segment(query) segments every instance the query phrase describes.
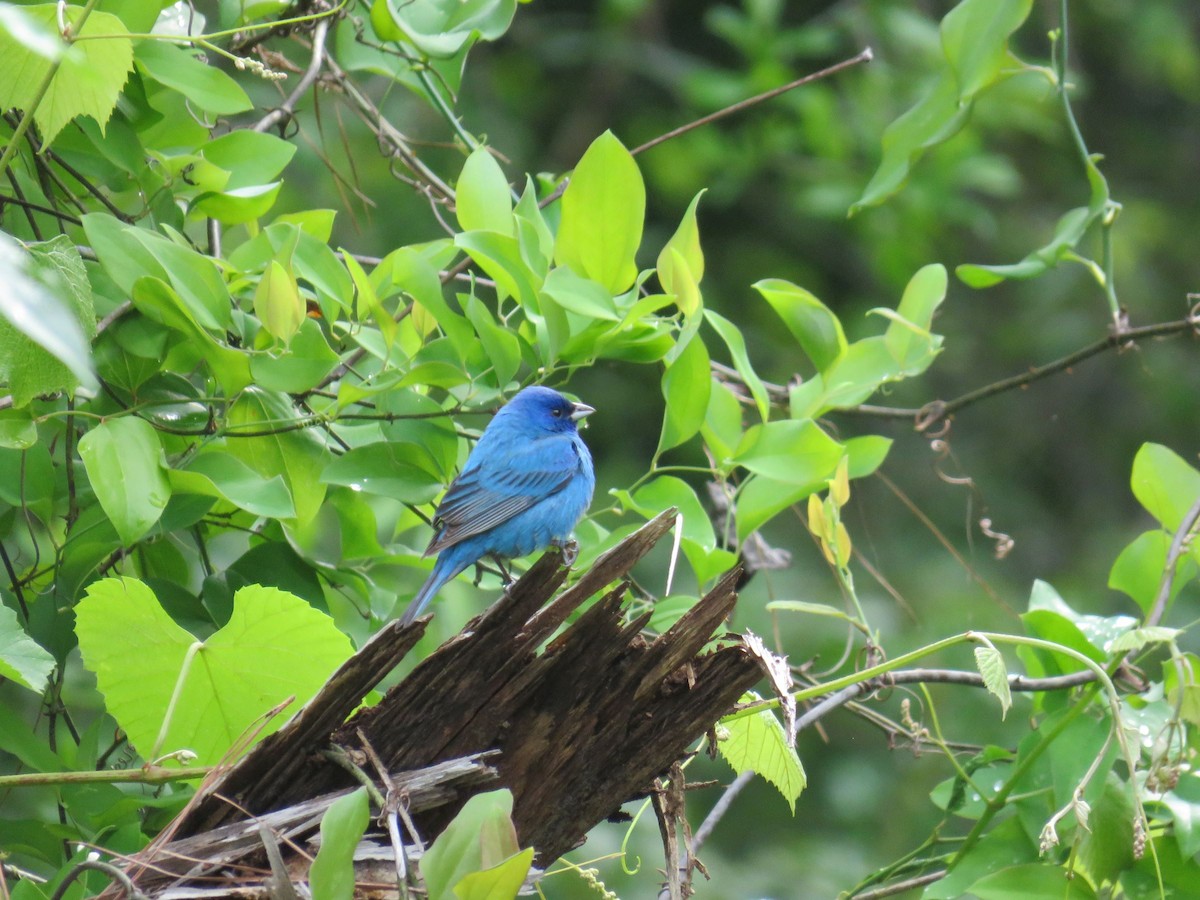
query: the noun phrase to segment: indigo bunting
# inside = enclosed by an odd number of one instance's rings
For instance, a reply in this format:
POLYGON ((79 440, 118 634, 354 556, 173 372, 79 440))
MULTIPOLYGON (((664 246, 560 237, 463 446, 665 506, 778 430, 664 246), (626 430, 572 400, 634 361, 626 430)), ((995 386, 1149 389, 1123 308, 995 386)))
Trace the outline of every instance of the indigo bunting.
POLYGON ((401 621, 406 624, 418 617, 442 585, 485 556, 516 558, 548 546, 566 546, 577 523, 591 502, 595 481, 591 455, 577 431, 577 423, 595 410, 584 403, 574 403, 550 388, 534 386, 523 389, 493 417, 470 454, 462 471, 448 489, 434 515, 435 534, 424 555, 438 554, 433 570, 404 613, 401 621))

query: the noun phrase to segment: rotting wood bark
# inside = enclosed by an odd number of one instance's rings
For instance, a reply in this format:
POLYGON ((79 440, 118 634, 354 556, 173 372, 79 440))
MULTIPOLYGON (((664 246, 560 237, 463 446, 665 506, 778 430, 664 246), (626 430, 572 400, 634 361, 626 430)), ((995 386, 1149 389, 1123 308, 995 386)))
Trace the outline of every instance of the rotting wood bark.
MULTIPOLYGON (((641 634, 650 614, 625 624, 622 617, 623 578, 674 524, 674 510, 658 516, 597 560, 577 582, 546 605, 567 577, 558 552, 546 553, 504 596, 414 669, 375 706, 350 712, 423 635, 428 616, 404 628, 392 622, 371 639, 285 727, 271 736, 203 790, 169 829, 172 842, 147 848, 138 861, 156 866, 184 851, 191 859, 210 857, 224 866, 232 862, 228 834, 239 834, 248 848, 246 816, 283 815, 291 839, 319 820, 308 803, 354 785, 349 774, 320 755, 331 744, 356 752, 365 738, 397 781, 405 772, 498 750, 488 761, 499 777, 452 782, 441 803, 414 812, 418 828, 431 841, 473 792, 506 785, 514 794, 513 817, 522 846, 533 846, 542 866, 583 841, 587 832, 630 799, 641 795, 762 676, 758 665, 736 636, 723 636, 706 649, 735 605, 737 571, 731 572, 667 632, 649 641, 641 634), (561 631, 566 620, 596 594, 601 597, 561 631)), ((143 889, 181 884, 143 868, 138 880, 143 889)))

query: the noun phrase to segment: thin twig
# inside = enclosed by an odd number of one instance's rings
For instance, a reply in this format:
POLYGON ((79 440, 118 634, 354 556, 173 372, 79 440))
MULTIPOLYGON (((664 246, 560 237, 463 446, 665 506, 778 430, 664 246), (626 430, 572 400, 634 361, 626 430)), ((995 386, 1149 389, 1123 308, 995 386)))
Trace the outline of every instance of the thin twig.
POLYGON ((875 406, 864 404, 836 412, 888 418, 920 418, 921 430, 926 430, 960 409, 1003 392, 1023 387, 1038 380, 1065 370, 1086 359, 1107 350, 1120 349, 1130 342, 1145 338, 1160 337, 1200 328, 1200 314, 1193 313, 1184 319, 1132 328, 1118 333, 1114 332, 1059 359, 968 392, 948 401, 935 400, 920 408, 902 408, 875 406))
POLYGON ((1166 558, 1162 577, 1153 607, 1145 622, 1146 626, 1155 626, 1162 620, 1172 589, 1178 562, 1184 552, 1192 530, 1200 518, 1200 498, 1198 498, 1189 509, 1175 533, 1166 558))
POLYGON ((928 873, 868 891, 852 895, 855 900, 878 900, 908 891, 914 888, 934 883, 947 876, 947 870, 942 870, 928 873))
POLYGON ((326 42, 330 19, 326 17, 318 20, 313 30, 312 47, 312 55, 308 66, 303 76, 281 105, 268 112, 252 129, 257 132, 264 132, 279 122, 293 117, 295 107, 300 99, 312 86, 319 76, 325 58, 326 42))
POLYGON ((681 135, 774 98, 801 86, 826 78, 852 66, 871 61, 873 57, 873 51, 868 47, 855 56, 781 86, 743 100, 660 135, 630 151, 634 156, 681 135))

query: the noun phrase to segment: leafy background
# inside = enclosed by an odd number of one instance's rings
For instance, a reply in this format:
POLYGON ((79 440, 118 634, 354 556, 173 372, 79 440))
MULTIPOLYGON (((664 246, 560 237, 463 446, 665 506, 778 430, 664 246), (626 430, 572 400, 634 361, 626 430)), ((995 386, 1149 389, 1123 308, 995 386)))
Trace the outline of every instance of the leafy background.
MULTIPOLYGON (((956 5, 891 2, 539 3, 479 5, 495 15, 460 29, 446 20, 402 45, 408 55, 433 54, 432 71, 356 42, 352 20, 330 30, 329 52, 406 136, 427 169, 479 203, 447 210, 404 183, 346 97, 304 96, 283 140, 225 128, 256 123, 301 76, 277 83, 238 69, 210 47, 207 66, 165 41, 79 41, 98 87, 71 106, 52 93, 39 107, 37 134, 58 154, 39 169, 22 144, 8 192, 82 221, 3 206, 3 231, 38 247, 3 260, 15 286, 48 284, 83 330, 133 300, 92 345, 101 387, 93 398, 37 397, 90 377, 79 364, 73 376, 10 329, 0 336, 12 410, 2 413, 4 544, 14 571, 2 595, 13 624, 44 650, 15 641, 6 661, 56 662, 47 715, 16 681, 2 687, 6 762, 13 770, 87 769, 137 758, 112 738, 121 702, 105 685, 105 662, 72 649, 88 642, 88 617, 70 618, 81 597, 98 606, 118 582, 92 583, 99 574, 140 578, 157 596, 165 644, 187 654, 181 625, 211 646, 239 616, 241 593, 265 582, 327 612, 359 642, 421 583, 422 516, 467 449, 466 438, 513 380, 550 378, 599 409, 586 438, 599 462, 596 517, 581 528, 585 561, 621 531, 669 504, 708 508, 702 471, 645 479, 661 448, 661 464, 706 470, 736 407, 719 400, 703 435, 685 402, 709 382, 706 359, 737 365, 726 336, 740 333, 757 376, 776 385, 826 369, 821 354, 785 327, 758 283, 779 278, 820 297, 854 343, 893 327, 869 310, 895 309, 915 273, 951 273, 920 366, 867 402, 905 409, 960 395, 1104 338, 1112 320, 1109 298, 1087 267, 1066 261, 1036 277, 975 290, 954 275, 959 264, 1011 264, 1048 241, 1063 213, 1096 200, 1050 78, 993 71, 953 133, 918 160, 902 190, 846 216, 871 185, 888 127, 947 78, 939 21, 956 5), (675 298, 602 346, 595 332, 558 354, 535 328, 536 301, 505 299, 461 280, 444 292, 437 275, 462 259, 444 230, 485 236, 458 242, 492 280, 521 237, 502 183, 575 168, 589 148, 604 147, 621 199, 611 211, 582 200, 582 225, 616 233, 636 191, 623 153, 595 139, 608 129, 631 149, 673 127, 856 53, 870 45, 875 60, 637 154, 647 213, 635 265, 675 298), (688 345, 698 315, 685 283, 700 273, 685 223, 698 221, 707 322, 688 345), (309 391, 354 356, 330 398, 309 391), (457 133, 430 91, 456 96, 457 133), (500 167, 463 144, 474 138, 500 152, 500 167), (108 205, 89 197, 68 166, 100 189, 108 205), (287 395, 302 395, 314 419, 302 422, 287 395), (223 223, 219 254, 205 228, 208 217, 223 223), (665 427, 664 384, 677 418, 665 427), (58 698, 82 740, 69 738, 58 698)), ((1139 447, 1152 441, 1195 463, 1194 342, 1176 337, 1100 354, 1056 375, 961 408, 937 444, 905 419, 835 412, 822 420, 830 436, 893 438, 881 478, 855 477, 841 517, 861 557, 849 565, 862 614, 891 657, 965 629, 1042 634, 1016 614, 1060 596, 1081 614, 1137 616, 1149 607, 1107 587, 1113 559, 1142 531, 1179 523, 1154 497, 1197 490, 1170 452, 1145 450, 1141 504, 1129 484, 1139 447), (982 515, 1014 543, 1002 560, 976 524, 982 515)), ((1072 110, 1121 210, 1112 225, 1112 283, 1134 326, 1182 319, 1198 279, 1188 236, 1196 232, 1200 11, 1178 2, 1073 4, 1068 37, 1072 110)), ((953 774, 942 754, 898 749, 863 719, 839 713, 800 739, 809 784, 793 816, 772 785, 756 780, 735 804, 703 854, 719 896, 831 896, 907 852, 944 817, 929 793, 953 774)), ((792 600, 844 608, 837 577, 804 527, 815 522, 803 503, 766 518, 764 540, 793 553, 789 569, 759 572, 745 587, 733 627, 750 628, 817 673, 837 666, 847 641, 844 620, 764 607, 792 600)), ((0 841, 54 871, 63 840, 82 836, 131 851, 162 819, 133 817, 144 789, 107 787, 8 790, 0 841), (35 840, 35 822, 61 822, 35 840)), ((879 698, 882 712, 935 707, 948 740, 1015 747, 1055 702, 1020 698, 1004 722, 984 691, 934 685, 928 698, 899 687, 879 698)), ((601 274, 556 248, 562 309, 612 314, 631 279, 626 254, 601 274)), ((1017 58, 1053 69, 1048 33, 1062 24, 1059 3, 1001 3, 1017 58)), ((646 815, 634 831, 639 874, 601 863, 603 880, 624 896, 645 893, 661 851, 646 815)), ((730 561, 698 515, 690 515, 682 597, 730 561)), ((148 32, 159 14, 154 4, 100 2, 82 33, 148 32)), ((456 583, 439 599, 430 648, 487 602, 487 591, 456 583)), ((286 4, 197 4, 211 32, 281 15, 286 4)), ((830 451, 820 490, 841 456, 783 411, 772 434, 785 453, 830 451)), ((770 477, 779 455, 766 442, 736 451, 724 475, 770 477)), ((39 70, 15 77, 1 65, 0 107, 27 107, 39 70)), ((1104 731, 1079 727, 1055 744, 1063 760, 1097 752, 1104 731)), ((625 829, 602 828, 576 856, 584 861, 618 849, 625 829)), ((366 36, 398 37, 362 3, 350 5, 366 36)), ((1104 259, 1103 228, 1093 225, 1076 247, 1088 259, 1104 259)), ((729 780, 726 764, 699 758, 688 778, 729 780)), ((642 575, 646 589, 661 595, 666 558, 655 557, 642 575)), ((974 669, 971 650, 960 646, 928 663, 974 669)), ((1174 823, 1184 857, 1191 846, 1185 790, 1174 823)), ((310 56, 301 43, 271 39, 302 70, 310 56)), ((150 727, 138 753, 182 743, 150 727)), ((546 226, 563 236, 566 200, 546 208, 546 226)), ((1187 624, 1195 587, 1186 587, 1170 624, 1187 624)), ((588 890, 565 876, 545 886, 556 897, 588 890)), ((84 82, 84 62, 67 57, 59 77, 84 82)), ((118 660, 131 650, 107 634, 95 642, 118 660)), ((696 822, 720 792, 689 797, 696 822)), ((169 811, 182 795, 169 789, 151 801, 169 811)), ((819 309, 781 288, 790 310, 819 309)), ((575 253, 588 254, 598 235, 582 231, 575 253)), ((688 601, 663 603, 660 628, 688 601)), ((51 24, 52 8, 30 6, 29 15, 51 24)), ((736 432, 759 414, 747 404, 736 432)))

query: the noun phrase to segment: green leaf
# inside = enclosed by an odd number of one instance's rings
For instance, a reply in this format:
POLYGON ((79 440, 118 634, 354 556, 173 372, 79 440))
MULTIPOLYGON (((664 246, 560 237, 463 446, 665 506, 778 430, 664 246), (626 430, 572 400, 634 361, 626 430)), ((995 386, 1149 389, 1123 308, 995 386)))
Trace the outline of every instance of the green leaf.
POLYGON ((295 279, 279 261, 272 260, 263 274, 254 296, 254 310, 266 330, 276 338, 286 343, 295 335, 306 315, 305 305, 300 295, 295 279))
POLYGON ((593 280, 582 277, 569 268, 557 268, 549 271, 542 288, 542 294, 549 297, 562 308, 593 320, 618 321, 622 318, 617 312, 612 294, 602 285, 593 280))
POLYGON ((1193 857, 1200 849, 1200 778, 1193 773, 1184 773, 1173 790, 1163 796, 1161 801, 1169 812, 1174 826, 1174 832, 1181 854, 1185 857, 1193 857))
POLYGON ((1096 894, 1084 878, 1078 877, 1069 880, 1062 866, 1048 863, 1029 863, 999 870, 982 878, 971 885, 967 894, 980 900, 1095 900, 1096 894))
POLYGON ((982 676, 986 689, 998 699, 1002 708, 1002 718, 1006 717, 1007 711, 1012 707, 1012 699, 1007 670, 1002 655, 997 648, 989 646, 979 646, 974 649, 977 668, 982 676))
POLYGON ((158 278, 146 276, 138 279, 133 286, 131 297, 134 306, 152 320, 181 332, 189 338, 189 347, 204 358, 213 374, 226 392, 232 395, 252 382, 249 357, 242 351, 233 349, 220 342, 197 322, 190 308, 183 299, 170 285, 158 278))
POLYGON ((824 487, 825 478, 819 479, 809 484, 799 485, 759 475, 755 475, 743 482, 737 494, 736 507, 736 521, 738 538, 741 543, 774 516, 824 487))
MULTIPOLYGON (((495 281, 501 298, 512 296, 527 310, 537 310, 537 278, 524 261, 518 241, 513 237, 489 231, 463 232, 455 236, 455 244, 462 249, 495 281)), ((420 301, 425 302, 423 295, 420 301)))
POLYGON ((1146 510, 1157 519, 1168 532, 1175 532, 1180 526, 1187 512, 1200 496, 1200 473, 1175 452, 1160 444, 1147 443, 1142 445, 1135 457, 1132 471, 1131 484, 1134 495, 1146 510))
POLYGON ((331 462, 322 473, 321 479, 324 483, 344 486, 356 491, 395 498, 412 506, 432 501, 442 489, 442 480, 435 474, 431 473, 420 449, 415 444, 375 443, 353 449, 331 462))
POLYGON ((655 456, 687 441, 696 434, 704 423, 708 410, 712 378, 707 350, 698 336, 693 335, 684 349, 666 368, 662 381, 662 392, 666 403, 661 434, 655 456))
POLYGON ((724 468, 724 461, 732 458, 741 442, 743 433, 742 424, 742 407, 736 395, 725 384, 710 377, 709 403, 701 430, 704 441, 712 451, 720 466, 724 468))
MULTIPOLYGON (((739 774, 748 770, 760 775, 775 787, 787 802, 794 815, 796 801, 806 786, 806 776, 801 762, 777 718, 767 709, 754 714, 721 721, 717 728, 726 733, 719 736, 717 747, 723 759, 739 774)), ((752 692, 743 697, 744 702, 761 699, 752 692)))
POLYGON ((1026 69, 1008 50, 1008 38, 1028 16, 1032 0, 964 0, 943 18, 940 31, 943 51, 948 64, 939 73, 933 88, 913 107, 893 122, 884 132, 882 160, 861 196, 850 208, 851 216, 868 206, 880 204, 903 186, 912 167, 927 150, 946 141, 961 129, 969 117, 974 100, 987 89, 1026 69))
POLYGON ((747 430, 734 461, 750 471, 784 483, 805 486, 819 484, 832 476, 845 451, 843 446, 828 436, 812 419, 800 421, 792 420, 774 421, 754 426, 747 430))
MULTIPOLYGON (((160 40, 142 40, 135 47, 135 61, 148 76, 164 86, 180 93, 200 109, 219 115, 231 115, 251 109, 253 105, 246 93, 237 82, 224 72, 198 58, 195 52, 160 40)), ((240 130, 229 134, 253 133, 240 130)))
POLYGON ((681 311, 687 316, 692 315, 703 305, 698 286, 703 277, 705 261, 700 243, 696 215, 698 204, 705 191, 701 189, 692 200, 676 231, 661 251, 656 264, 659 280, 665 293, 673 295, 681 311))
POLYGON ((299 394, 317 387, 339 363, 340 359, 328 345, 323 330, 315 320, 306 316, 301 322, 299 329, 286 347, 277 347, 250 357, 250 370, 256 384, 268 389, 299 394))
POLYGON ((0 447, 10 449, 25 450, 35 445, 38 440, 37 427, 29 412, 25 410, 15 409, 0 412, 0 447))
POLYGON ((562 201, 562 214, 554 250, 554 259, 560 265, 568 266, 577 274, 600 283, 613 294, 620 294, 632 285, 637 275, 635 255, 641 241, 645 209, 645 187, 638 166, 628 151, 611 132, 607 131, 592 143, 576 167, 562 201))
POLYGON ((244 391, 227 412, 227 447, 229 452, 265 478, 281 476, 288 486, 294 502, 297 517, 303 524, 315 517, 325 496, 326 485, 319 480, 328 459, 328 452, 319 438, 308 428, 294 428, 297 414, 289 399, 284 395, 252 387, 244 391))
POLYGON ((349 641, 334 625, 331 619, 295 596, 275 588, 248 585, 235 593, 230 621, 203 643, 174 623, 145 584, 133 578, 107 578, 92 584, 76 608, 76 630, 85 665, 94 672, 108 709, 142 756, 184 748, 195 751, 199 765, 213 765, 254 729, 257 741, 274 731, 321 688, 325 681, 353 652, 349 641), (263 724, 259 719, 290 696, 296 697, 287 713, 263 724))
POLYGON ((229 189, 261 185, 274 180, 282 173, 297 151, 296 145, 271 134, 238 128, 200 147, 203 158, 230 173, 230 180, 225 186, 229 189))
MULTIPOLYGON (((922 900, 957 900, 967 895, 967 889, 984 875, 1022 863, 1035 861, 1038 857, 1037 848, 1024 830, 1016 817, 1009 817, 984 832, 980 840, 948 873, 944 878, 928 886, 922 894, 922 900)), ((984 775, 994 772, 1003 778, 1004 769, 981 769, 979 774, 984 775)), ((982 811, 983 803, 979 800, 978 805, 982 811)))
POLYGON ((851 479, 862 478, 874 473, 884 461, 893 443, 892 439, 876 435, 865 435, 848 439, 843 446, 848 459, 848 474, 851 479))
POLYGON ((131 546, 157 522, 171 495, 162 447, 157 434, 149 423, 137 417, 127 416, 103 421, 85 434, 79 441, 79 453, 98 501, 120 536, 125 546, 131 546))
POLYGON ((495 374, 497 387, 504 388, 513 379, 521 364, 521 347, 519 339, 507 328, 497 324, 490 311, 477 297, 471 296, 467 301, 465 308, 467 317, 475 329, 479 341, 488 357, 495 374))
POLYGON ((22 627, 14 610, 0 603, 0 677, 10 680, 39 694, 44 690, 55 665, 54 657, 29 636, 22 627))
POLYGON ((1173 642, 1180 633, 1180 629, 1171 628, 1160 626, 1146 626, 1128 631, 1115 638, 1108 647, 1109 652, 1113 654, 1125 653, 1138 651, 1149 644, 1173 642))
MULTIPOLYGON (((1143 533, 1126 547, 1117 558, 1109 574, 1108 584, 1110 588, 1124 592, 1136 602, 1144 613, 1149 613, 1154 605, 1162 579, 1173 535, 1165 531, 1157 530, 1143 533)), ((1168 608, 1183 587, 1196 577, 1198 568, 1195 555, 1184 555, 1179 560, 1168 600, 1168 608)))
POLYGON ((511 819, 513 795, 506 789, 478 794, 471 797, 447 827, 432 844, 420 861, 420 868, 427 887, 429 900, 453 900, 455 887, 467 875, 490 868, 516 855, 520 849, 511 819))
POLYGON ((321 838, 318 852, 309 870, 309 881, 313 900, 349 900, 354 896, 355 888, 354 854, 370 822, 369 801, 366 788, 361 786, 331 804, 321 819, 320 832, 321 838))
POLYGON ((765 386, 754 370, 749 359, 745 339, 740 330, 729 320, 711 310, 705 309, 704 314, 705 318, 719 334, 729 349, 735 368, 753 397, 759 412, 764 422, 769 418, 769 398, 765 386))
POLYGON ((918 374, 928 367, 941 348, 941 337, 930 333, 934 313, 945 297, 947 288, 947 274, 944 266, 936 263, 921 268, 909 281, 897 310, 898 317, 891 321, 885 334, 886 345, 903 374, 918 374))
POLYGON ((466 875, 454 886, 454 895, 461 900, 515 900, 529 873, 534 855, 534 848, 528 848, 487 869, 466 875))
POLYGON ((961 129, 967 120, 970 108, 959 106, 957 85, 949 72, 943 71, 931 90, 914 106, 894 121, 884 132, 882 140, 883 151, 880 163, 861 196, 850 208, 850 216, 869 206, 878 205, 900 190, 907 180, 912 167, 926 150, 949 139, 961 129))
POLYGON ((36 396, 76 387, 82 383, 92 389, 99 387, 92 372, 90 341, 96 329, 90 285, 81 259, 72 241, 64 236, 30 246, 28 255, 11 239, 0 233, 0 282, 7 288, 0 293, 0 380, 7 381, 16 407, 24 406, 36 396))
POLYGON ((1004 70, 1019 64, 1008 51, 1008 38, 1027 20, 1032 7, 1032 0, 964 0, 944 17, 940 28, 943 51, 957 82, 960 103, 968 103, 978 94, 1001 79, 1004 70))
POLYGON ((228 453, 217 451, 197 454, 184 469, 171 469, 167 476, 175 493, 192 493, 220 498, 255 515, 279 519, 295 517, 295 511, 288 488, 281 477, 262 478, 247 465, 228 453))
POLYGON ((467 158, 456 186, 455 207, 457 219, 463 231, 493 231, 512 237, 515 233, 512 197, 506 177, 492 154, 481 145, 467 158))
POLYGON ((633 508, 649 519, 671 508, 677 509, 682 519, 683 538, 695 542, 700 548, 711 549, 716 545, 715 533, 709 516, 692 487, 686 482, 676 476, 660 475, 639 488, 631 497, 621 494, 627 508, 633 508))
MULTIPOLYGON (((104 38, 77 42, 61 57, 60 66, 40 103, 34 110, 32 104, 43 81, 50 73, 51 63, 46 57, 16 41, 8 32, 0 32, 0 109, 18 108, 32 113, 45 145, 51 144, 65 125, 78 115, 92 116, 103 131, 115 107, 132 65, 133 49, 127 28, 116 15, 93 10, 80 32, 80 36, 104 38)), ((27 15, 57 32, 57 4, 24 7, 27 15)), ((76 23, 83 8, 77 6, 65 6, 67 22, 76 23)))
POLYGON ((818 370, 823 372, 836 362, 846 350, 847 342, 839 319, 827 306, 810 292, 782 279, 766 279, 752 285, 783 320, 789 330, 818 370))
POLYGON ((2 3, 0 7, 0 30, 14 43, 51 62, 59 59, 67 52, 68 47, 58 34, 44 23, 21 8, 10 3, 2 3))
POLYGON ((509 28, 518 0, 381 0, 374 0, 371 7, 371 22, 377 34, 385 41, 402 40, 411 44, 423 54, 436 58, 445 58, 455 55, 477 37, 491 41, 502 35, 509 28))
POLYGON ((839 619, 848 622, 853 620, 844 610, 824 604, 792 600, 780 600, 767 603, 765 607, 768 611, 789 611, 839 619))
POLYGON ((1078 207, 1067 212, 1060 218, 1050 241, 1044 246, 1030 253, 1018 263, 1005 265, 988 265, 964 264, 956 267, 956 275, 964 283, 973 288, 985 288, 998 284, 1007 279, 1024 280, 1038 277, 1065 259, 1069 258, 1073 249, 1099 215, 1099 211, 1084 207, 1078 207))
POLYGON ((244 224, 261 218, 273 207, 283 182, 276 181, 266 184, 256 185, 222 191, 206 192, 196 197, 192 210, 228 225, 244 224))
POLYGON ((109 214, 93 213, 83 216, 83 224, 88 240, 108 274, 124 293, 131 293, 135 283, 144 276, 151 276, 170 283, 197 324, 206 329, 225 331, 232 329, 231 300, 228 289, 213 260, 188 247, 142 228, 124 224, 109 214))

